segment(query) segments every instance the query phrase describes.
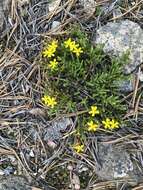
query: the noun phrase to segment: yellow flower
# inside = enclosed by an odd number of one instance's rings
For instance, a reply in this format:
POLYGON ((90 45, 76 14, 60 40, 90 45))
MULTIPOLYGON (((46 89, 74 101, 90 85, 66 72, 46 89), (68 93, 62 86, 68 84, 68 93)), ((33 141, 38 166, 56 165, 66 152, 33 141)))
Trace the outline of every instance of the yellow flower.
POLYGON ((91 106, 91 111, 90 109, 89 114, 93 115, 91 116, 93 117, 97 114, 99 114, 100 113, 97 107, 98 106, 91 106))
POLYGON ((115 121, 113 118, 110 123, 111 127, 111 129, 114 129, 119 128, 119 122, 115 121))
POLYGON ((102 125, 103 124, 105 129, 110 129, 110 119, 108 118, 105 119, 107 120, 102 121, 102 125))
POLYGON ((49 95, 44 95, 44 98, 43 96, 42 100, 44 103, 46 105, 52 108, 54 108, 54 107, 57 103, 55 98, 53 97, 47 96, 49 95))
POLYGON ((70 37, 69 39, 64 42, 65 47, 68 48, 72 45, 73 45, 74 40, 73 42, 70 37))
POLYGON ((106 118, 106 120, 101 122, 103 123, 101 124, 103 124, 105 129, 112 129, 110 130, 114 129, 119 128, 119 122, 118 122, 113 119, 106 118))
POLYGON ((43 56, 46 57, 50 57, 54 56, 54 54, 53 50, 49 49, 47 49, 43 51, 43 56))
POLYGON ((58 46, 58 41, 57 40, 53 40, 51 43, 50 47, 54 49, 56 49, 58 46))
POLYGON ((82 52, 83 54, 83 50, 82 50, 80 46, 79 48, 79 44, 78 44, 74 41, 70 40, 72 39, 70 38, 64 42, 65 47, 71 49, 69 50, 77 55, 75 56, 79 56, 82 52))
POLYGON ((70 45, 69 47, 71 52, 75 52, 73 51, 76 50, 79 46, 80 45, 75 43, 77 42, 73 41, 70 45))
POLYGON ((73 147, 76 152, 79 153, 84 151, 84 145, 78 143, 73 146, 73 147))
POLYGON ((88 131, 94 131, 95 132, 97 130, 98 126, 98 124, 96 124, 92 121, 91 121, 87 123, 88 127, 88 131))
POLYGON ((81 47, 77 48, 74 48, 73 53, 75 53, 78 58, 80 54, 83 53, 83 49, 82 51, 81 47))
POLYGON ((55 59, 51 61, 50 60, 49 69, 50 67, 52 71, 53 70, 57 67, 58 63, 56 59, 55 59))
POLYGON ((58 46, 58 41, 54 40, 50 43, 52 44, 49 44, 47 48, 43 51, 43 56, 46 57, 50 58, 50 57, 54 56, 54 54, 58 46))

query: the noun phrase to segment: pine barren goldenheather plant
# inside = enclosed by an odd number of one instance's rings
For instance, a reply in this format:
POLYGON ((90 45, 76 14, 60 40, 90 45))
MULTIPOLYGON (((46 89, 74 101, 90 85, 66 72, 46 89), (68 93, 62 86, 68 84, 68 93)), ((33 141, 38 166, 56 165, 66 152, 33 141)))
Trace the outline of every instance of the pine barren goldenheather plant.
POLYGON ((119 127, 122 115, 125 112, 126 108, 125 104, 121 100, 121 95, 119 89, 119 84, 125 77, 122 72, 122 68, 128 59, 127 54, 120 58, 112 58, 112 59, 103 52, 103 46, 96 46, 91 43, 86 34, 82 32, 78 29, 76 29, 67 37, 62 38, 58 39, 54 39, 48 43, 47 48, 45 47, 42 53, 42 65, 46 74, 48 79, 45 83, 45 94, 50 97, 56 97, 56 102, 54 102, 54 105, 43 98, 43 99, 48 107, 48 113, 57 114, 64 114, 73 113, 78 114, 79 126, 77 123, 77 128, 84 130, 82 131, 95 132, 101 127, 110 130, 116 129, 119 127))

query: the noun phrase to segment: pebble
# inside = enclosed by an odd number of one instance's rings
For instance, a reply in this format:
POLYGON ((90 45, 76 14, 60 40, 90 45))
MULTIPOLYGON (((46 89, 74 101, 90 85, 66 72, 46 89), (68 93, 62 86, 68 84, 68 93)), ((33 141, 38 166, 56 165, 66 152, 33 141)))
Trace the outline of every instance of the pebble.
POLYGON ((139 74, 139 79, 142 83, 143 81, 143 74, 142 70, 139 74))
POLYGON ((52 27, 50 28, 55 29, 59 26, 60 26, 61 23, 58 21, 53 21, 52 26, 52 27))
POLYGON ((30 150, 30 154, 29 152, 30 157, 34 158, 35 157, 34 152, 33 150, 30 150))
POLYGON ((56 10, 56 8, 58 8, 60 4, 61 0, 54 0, 50 2, 49 5, 49 12, 52 12, 56 10))
POLYGON ((3 170, 0 169, 0 176, 4 175, 5 174, 3 170))

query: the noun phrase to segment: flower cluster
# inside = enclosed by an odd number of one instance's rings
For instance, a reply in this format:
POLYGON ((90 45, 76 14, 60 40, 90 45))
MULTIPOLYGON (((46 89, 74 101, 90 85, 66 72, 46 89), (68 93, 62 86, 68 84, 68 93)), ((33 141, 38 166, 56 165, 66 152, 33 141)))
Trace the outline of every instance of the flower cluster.
POLYGON ((57 103, 56 99, 53 97, 47 95, 44 95, 43 99, 42 97, 42 101, 44 102, 44 104, 52 108, 54 108, 54 107, 57 103))
MULTIPOLYGON (((102 121, 102 124, 105 129, 107 129, 111 130, 119 128, 119 122, 118 122, 114 119, 106 118, 106 119, 102 121)), ((87 125, 88 128, 87 129, 88 131, 92 131, 94 132, 98 130, 96 129, 98 129, 100 125, 99 125, 97 121, 96 123, 92 120, 88 122, 87 125)), ((95 106, 91 106, 91 108, 89 112, 88 113, 93 117, 97 114, 101 113, 100 112, 97 107, 98 106, 93 105, 95 106)))
MULTIPOLYGON (((82 54, 84 49, 84 51, 86 56, 86 52, 88 52, 88 45, 86 49, 86 47, 84 41, 79 43, 70 38, 68 38, 68 39, 61 43, 61 44, 56 40, 52 40, 49 44, 44 50, 42 54, 46 61, 46 65, 48 63, 47 67, 49 68, 48 71, 49 82, 51 81, 52 86, 51 84, 49 88, 47 89, 53 91, 53 89, 49 89, 54 86, 54 82, 58 85, 54 89, 54 91, 57 87, 57 94, 61 95, 60 92, 61 89, 63 92, 64 87, 68 86, 69 85, 65 85, 67 81, 67 84, 71 84, 72 76, 73 73, 75 76, 73 81, 73 85, 75 81, 76 78, 76 80, 80 78, 79 74, 75 74, 78 73, 84 73, 84 70, 85 71, 89 70, 89 64, 87 65, 83 63, 87 63, 89 58, 90 59, 90 56, 85 57, 85 61, 77 58, 78 57, 82 54), (51 71, 57 71, 55 72, 49 72, 51 71)), ((91 106, 87 112, 87 110, 83 110, 82 114, 86 112, 86 123, 84 123, 84 119, 82 125, 84 125, 83 129, 79 127, 79 132, 77 137, 76 142, 72 147, 75 151, 75 152, 79 153, 84 152, 84 144, 80 141, 82 137, 81 133, 84 132, 83 135, 84 137, 84 133, 95 132, 99 130, 100 128, 104 128, 106 130, 111 130, 119 128, 119 122, 117 121, 113 118, 103 118, 102 110, 100 109, 95 105, 91 105, 91 106)), ((57 106, 57 101, 55 97, 48 95, 44 95, 42 98, 42 102, 47 106, 52 109, 54 108, 54 113, 57 113, 58 109, 62 107, 59 106, 62 105, 66 106, 67 99, 66 98, 63 102, 59 100, 59 104, 55 109, 56 104, 57 106)), ((72 99, 69 99, 73 97, 69 97, 68 100, 71 101, 71 105, 65 109, 70 112, 74 109, 76 104, 72 104, 72 99)), ((95 83, 89 76, 89 81, 91 84, 95 83)), ((84 77, 83 76, 85 75, 82 75, 81 79, 78 81, 82 81, 84 77)), ((75 96, 76 101, 74 102, 73 103, 77 103, 78 98, 76 99, 77 96, 75 96)), ((97 105, 101 103, 97 99, 97 105)), ((93 60, 90 61, 89 59, 89 63, 93 63, 93 60)), ((91 102, 90 99, 87 99, 87 102, 91 102)), ((87 86, 87 92, 90 87, 87 86)), ((85 72, 86 76, 88 72, 85 72)), ((82 102, 78 102, 80 106, 80 104, 82 102)), ((63 100, 61 96, 60 99, 63 100)), ((106 107, 104 108, 108 111, 106 107)), ((89 71, 89 75, 90 75, 90 71, 89 71)), ((101 99, 101 97, 98 98, 101 99)))
POLYGON ((74 41, 70 38, 64 42, 65 47, 70 49, 71 52, 75 53, 78 58, 82 52, 83 54, 83 51, 81 47, 79 47, 79 44, 74 41))
POLYGON ((55 53, 58 46, 58 41, 54 40, 50 43, 52 44, 49 44, 47 48, 45 48, 45 50, 43 52, 43 56, 46 57, 50 58, 56 55, 53 53, 55 53))
POLYGON ((113 119, 106 118, 106 120, 104 121, 102 121, 102 123, 105 129, 110 129, 111 130, 119 128, 119 122, 118 122, 113 119))
MULTIPOLYGON (((43 57, 45 57, 49 59, 50 58, 54 57, 58 46, 58 41, 56 40, 52 40, 50 44, 44 49, 42 53, 43 55, 43 57)), ((64 44, 65 48, 69 48, 71 52, 75 53, 78 58, 82 52, 83 54, 83 50, 82 50, 80 46, 79 48, 79 44, 69 38, 69 39, 64 42, 64 44)), ((54 60, 48 60, 49 62, 48 67, 52 70, 50 71, 54 71, 57 68, 58 64, 58 62, 56 58, 52 59, 54 60)))
MULTIPOLYGON (((100 124, 96 123, 92 120, 87 123, 88 129, 86 130, 91 131, 95 132, 98 128, 100 126, 98 125, 100 124)), ((97 107, 98 106, 93 105, 88 113, 93 117, 97 114, 99 114, 100 113, 97 107)))
MULTIPOLYGON (((43 52, 43 57, 50 58, 55 56, 55 53, 58 46, 58 41, 57 40, 53 40, 45 49, 43 52)), ((53 71, 56 67, 57 69, 58 61, 55 59, 57 58, 54 59, 49 61, 49 65, 47 66, 53 71)))

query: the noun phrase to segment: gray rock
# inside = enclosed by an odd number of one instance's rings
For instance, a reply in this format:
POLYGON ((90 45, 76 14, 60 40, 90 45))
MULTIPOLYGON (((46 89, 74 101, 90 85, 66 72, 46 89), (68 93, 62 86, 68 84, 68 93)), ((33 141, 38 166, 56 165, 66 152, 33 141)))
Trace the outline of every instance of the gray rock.
POLYGON ((34 182, 31 183, 34 184, 34 186, 32 185, 30 185, 32 184, 28 182, 27 178, 26 178, 22 176, 10 175, 12 176, 0 176, 0 190, 42 190, 42 189, 49 190, 53 190, 55 189, 47 185, 42 188, 43 189, 39 188, 36 188, 35 185, 36 181, 35 183, 35 179, 34 182))
POLYGON ((45 129, 44 138, 45 141, 52 140, 56 140, 62 137, 62 133, 60 132, 64 132, 68 127, 73 125, 72 119, 68 118, 61 118, 63 119, 59 119, 51 123, 51 125, 47 128, 45 129))
POLYGON ((40 131, 41 131, 41 134, 39 134, 39 130, 38 132, 37 129, 33 127, 28 127, 30 128, 29 131, 32 139, 35 140, 40 137, 37 137, 40 135, 42 139, 45 141, 50 143, 50 141, 59 140, 64 134, 64 132, 67 132, 69 126, 70 128, 73 124, 73 122, 71 118, 59 118, 49 123, 48 124, 45 128, 45 126, 42 127, 40 131))
POLYGON ((106 144, 100 143, 99 145, 98 152, 98 156, 99 164, 97 164, 96 171, 97 175, 103 180, 113 180, 120 179, 128 181, 128 180, 132 182, 132 184, 136 185, 139 182, 143 175, 143 171, 141 171, 141 168, 139 169, 133 160, 131 154, 125 145, 123 146, 119 146, 110 144, 106 144))
POLYGON ((8 166, 8 167, 4 169, 4 174, 7 175, 13 174, 15 170, 14 169, 12 166, 8 166))
POLYGON ((4 177, 0 177, 0 190, 32 190, 32 186, 31 188, 30 185, 29 185, 27 180, 23 177, 19 176, 12 176, 6 177, 2 176, 4 177))
POLYGON ((128 177, 128 172, 133 170, 133 164, 128 153, 124 150, 120 148, 116 148, 110 145, 102 145, 102 143, 99 147, 99 153, 98 151, 99 158, 101 165, 100 167, 96 167, 98 168, 97 171, 98 176, 99 176, 103 179, 110 180, 115 179, 128 177))
POLYGON ((125 73, 128 74, 135 70, 137 66, 141 64, 143 61, 143 31, 138 24, 129 20, 123 20, 125 21, 114 22, 110 22, 103 26, 98 29, 97 32, 95 43, 98 44, 104 44, 104 52, 112 56, 121 56, 125 53, 128 52, 130 53, 129 58, 129 64, 125 66, 125 73))

